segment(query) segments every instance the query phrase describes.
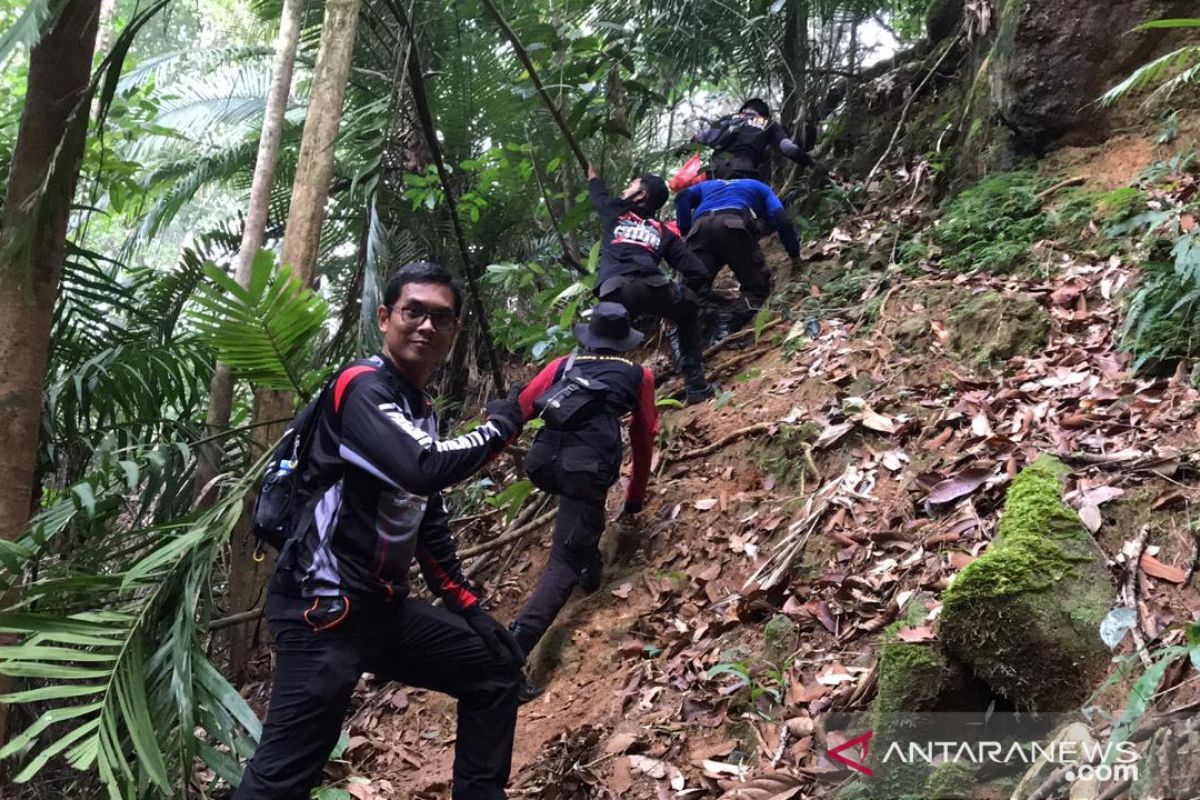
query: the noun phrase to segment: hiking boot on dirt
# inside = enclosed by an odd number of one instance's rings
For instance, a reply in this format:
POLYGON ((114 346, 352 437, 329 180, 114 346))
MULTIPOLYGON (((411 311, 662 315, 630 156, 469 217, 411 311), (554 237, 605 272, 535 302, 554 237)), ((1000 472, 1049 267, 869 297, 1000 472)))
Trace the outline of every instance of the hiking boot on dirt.
POLYGON ((545 688, 531 681, 527 675, 522 674, 521 682, 518 691, 518 701, 519 705, 524 705, 536 699, 544 694, 545 688))
POLYGON ((710 383, 705 381, 698 384, 689 384, 686 389, 686 394, 685 401, 687 405, 694 405, 705 401, 715 396, 717 387, 715 383, 710 383))
POLYGON ((602 561, 598 551, 589 561, 580 572, 579 585, 582 591, 587 594, 593 593, 600 588, 602 581, 602 561))

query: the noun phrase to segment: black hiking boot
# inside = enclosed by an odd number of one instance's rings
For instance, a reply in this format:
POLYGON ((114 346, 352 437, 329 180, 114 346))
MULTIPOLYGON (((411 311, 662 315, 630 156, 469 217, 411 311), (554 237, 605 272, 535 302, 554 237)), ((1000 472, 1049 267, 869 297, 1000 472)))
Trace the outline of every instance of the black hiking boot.
POLYGON ((595 592, 600 588, 602 581, 602 560, 598 551, 594 556, 589 558, 588 562, 580 572, 579 583, 580 589, 586 594, 591 594, 595 592))
POLYGON ((715 383, 711 383, 704 381, 697 384, 689 383, 686 389, 686 394, 685 401, 687 405, 694 405, 705 401, 715 396, 717 387, 715 383))
POLYGON ((524 705, 538 698, 545 692, 545 688, 531 681, 527 675, 522 672, 521 683, 518 692, 518 701, 519 705, 524 705))

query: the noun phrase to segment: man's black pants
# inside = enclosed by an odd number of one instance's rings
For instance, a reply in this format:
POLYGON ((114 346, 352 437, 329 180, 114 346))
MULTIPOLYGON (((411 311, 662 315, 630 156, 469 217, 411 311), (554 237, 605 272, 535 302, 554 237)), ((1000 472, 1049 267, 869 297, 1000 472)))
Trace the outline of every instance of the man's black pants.
POLYGON ((579 582, 581 572, 589 565, 600 566, 599 541, 605 527, 605 502, 608 490, 618 480, 621 455, 619 429, 616 440, 604 448, 587 444, 577 434, 548 431, 540 433, 524 462, 532 481, 544 491, 558 495, 558 510, 549 560, 531 596, 515 620, 513 632, 525 653, 529 653, 549 628, 579 582))
POLYGON ((617 303, 625 307, 633 319, 640 316, 671 320, 676 327, 679 346, 679 367, 685 378, 693 382, 703 383, 702 357, 700 339, 698 298, 692 291, 675 283, 661 272, 618 275, 607 279, 600 284, 597 291, 600 300, 617 303))
POLYGON ((267 611, 275 637, 276 667, 268 714, 257 751, 246 768, 234 800, 307 800, 340 734, 355 684, 363 672, 452 695, 458 699, 458 718, 452 794, 454 800, 502 800, 510 771, 520 675, 519 668, 503 655, 493 655, 460 615, 411 597, 394 606, 362 609, 356 603, 341 605, 342 599, 310 601, 271 595, 267 611))
POLYGON ((772 277, 758 242, 758 238, 753 228, 753 220, 741 211, 708 213, 696 220, 688 237, 688 243, 693 252, 704 264, 709 275, 705 291, 710 287, 723 266, 729 265, 740 286, 740 294, 730 313, 730 332, 741 328, 756 314, 769 297, 772 286, 772 277))

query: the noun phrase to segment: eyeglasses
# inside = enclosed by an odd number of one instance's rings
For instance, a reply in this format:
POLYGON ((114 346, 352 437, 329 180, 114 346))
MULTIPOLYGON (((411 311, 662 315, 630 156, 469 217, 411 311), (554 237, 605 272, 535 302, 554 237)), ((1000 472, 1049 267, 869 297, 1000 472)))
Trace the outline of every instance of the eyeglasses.
POLYGON ((453 329, 457 322, 457 317, 454 311, 449 309, 429 309, 419 306, 405 306, 397 308, 389 306, 389 312, 399 311, 401 319, 403 323, 414 328, 419 327, 426 319, 430 320, 436 331, 445 332, 453 329))

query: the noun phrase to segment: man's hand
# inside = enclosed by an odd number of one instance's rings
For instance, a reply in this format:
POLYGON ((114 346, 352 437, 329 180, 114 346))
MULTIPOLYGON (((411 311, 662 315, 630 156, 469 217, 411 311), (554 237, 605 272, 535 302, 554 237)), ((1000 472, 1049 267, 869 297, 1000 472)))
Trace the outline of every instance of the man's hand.
POLYGON ((504 435, 506 442, 510 441, 520 433, 525 423, 525 417, 519 401, 519 395, 524 387, 520 384, 514 384, 505 399, 495 399, 487 403, 485 409, 486 419, 496 424, 504 435))
POLYGON ((589 180, 599 178, 599 174, 594 166, 589 162, 587 169, 587 176, 589 180))
POLYGON ((508 660, 519 667, 525 664, 525 655, 520 645, 509 630, 476 604, 462 613, 463 619, 482 639, 486 647, 494 656, 508 660))

